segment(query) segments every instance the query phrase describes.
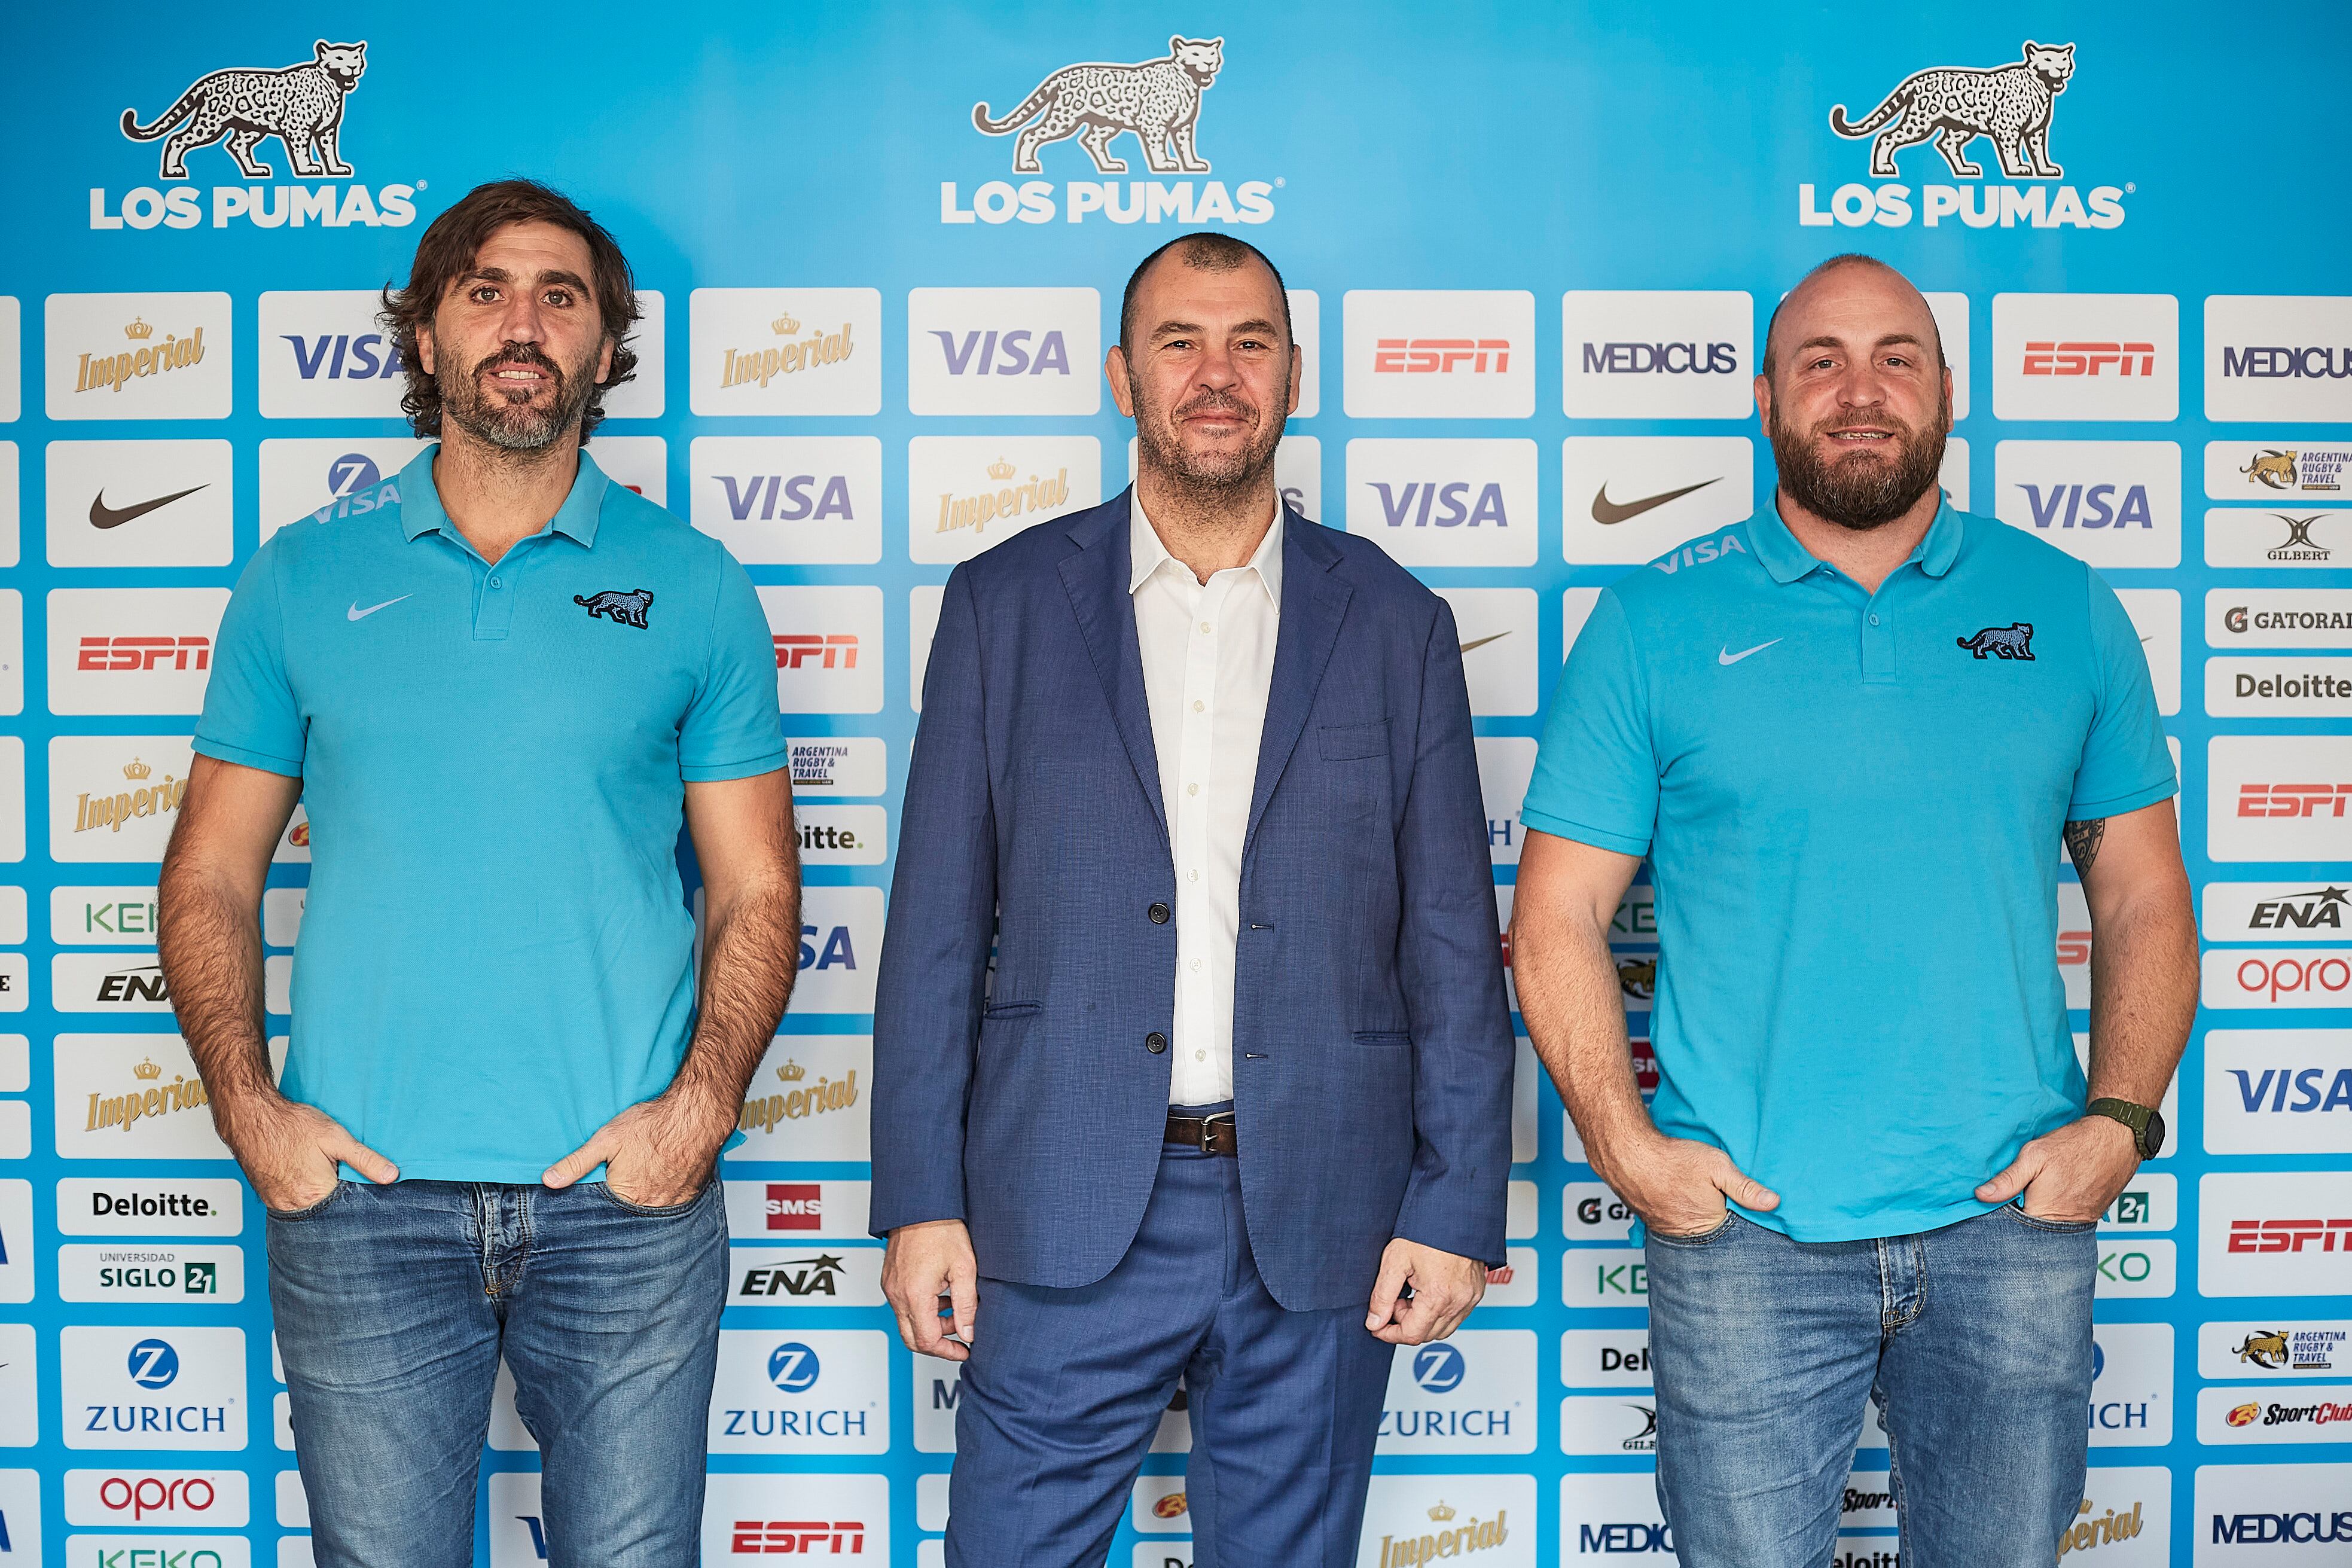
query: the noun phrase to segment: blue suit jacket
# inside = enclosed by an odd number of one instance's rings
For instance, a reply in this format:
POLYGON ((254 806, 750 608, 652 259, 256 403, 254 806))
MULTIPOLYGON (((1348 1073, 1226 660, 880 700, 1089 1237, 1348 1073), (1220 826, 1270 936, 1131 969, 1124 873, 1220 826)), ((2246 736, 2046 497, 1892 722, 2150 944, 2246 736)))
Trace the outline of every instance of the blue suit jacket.
MULTIPOLYGON (((956 569, 945 588, 909 773, 874 1022, 872 1230, 948 1217, 966 1220, 983 1276, 1043 1286, 1078 1287, 1106 1276, 1136 1237, 1159 1168, 1171 1060, 1146 1042, 1172 1029, 1177 926, 1148 918, 1177 895, 1129 585, 1129 498, 1031 529, 956 569)), ((1293 1310, 1363 1304, 1388 1242, 1398 1236, 1496 1265, 1504 1260, 1513 1037, 1503 988, 1495 898, 1458 635, 1448 606, 1367 541, 1320 527, 1287 513, 1277 643, 1241 870, 1233 1063, 1247 1231, 1263 1280, 1293 1310)))

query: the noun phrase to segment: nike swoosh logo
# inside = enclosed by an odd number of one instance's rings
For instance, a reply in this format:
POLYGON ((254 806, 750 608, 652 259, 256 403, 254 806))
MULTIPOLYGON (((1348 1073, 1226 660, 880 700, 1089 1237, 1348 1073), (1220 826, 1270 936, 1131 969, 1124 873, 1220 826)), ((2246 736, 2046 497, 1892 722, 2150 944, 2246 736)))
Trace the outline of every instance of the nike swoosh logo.
POLYGON ((347 612, 347 620, 356 622, 391 605, 401 602, 414 595, 404 595, 394 599, 362 609, 354 601, 347 612))
POLYGON ((122 509, 110 508, 104 503, 102 489, 93 499, 88 519, 96 529, 106 530, 115 528, 208 487, 200 485, 122 509))
POLYGON ((1460 651, 1465 654, 1509 635, 1507 631, 1460 643, 1460 651))
POLYGON ((1718 663, 1722 666, 1733 665, 1778 643, 1782 638, 1776 638, 1735 654, 1728 650, 1727 645, 1719 651, 1718 663))
POLYGON ((1603 525, 1617 524, 1719 481, 1718 478, 1621 504, 1609 501, 1605 483, 1596 494, 1590 512, 1595 521, 1603 525))

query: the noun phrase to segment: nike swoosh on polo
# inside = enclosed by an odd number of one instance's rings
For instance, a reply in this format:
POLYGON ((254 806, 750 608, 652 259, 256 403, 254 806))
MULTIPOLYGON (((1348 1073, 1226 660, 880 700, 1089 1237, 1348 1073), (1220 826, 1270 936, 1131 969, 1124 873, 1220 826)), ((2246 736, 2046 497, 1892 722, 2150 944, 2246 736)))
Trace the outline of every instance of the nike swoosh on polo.
POLYGON ((1478 638, 1462 642, 1460 646, 1460 651, 1465 654, 1509 635, 1508 630, 1478 638))
POLYGON ((1718 652, 1718 663, 1722 666, 1734 665, 1778 643, 1782 638, 1775 638, 1735 654, 1728 650, 1727 644, 1718 652))
POLYGON ((103 500, 103 489, 92 499, 88 519, 96 529, 106 530, 115 528, 208 487, 200 485, 121 509, 108 507, 103 500))
POLYGON ((1625 503, 1615 503, 1609 500, 1606 491, 1606 481, 1596 494, 1590 513, 1595 521, 1603 525, 1617 524, 1720 480, 1721 476, 1714 479, 1625 503))
POLYGON ((362 609, 354 601, 347 612, 347 620, 356 622, 391 605, 401 602, 414 595, 404 595, 362 609))

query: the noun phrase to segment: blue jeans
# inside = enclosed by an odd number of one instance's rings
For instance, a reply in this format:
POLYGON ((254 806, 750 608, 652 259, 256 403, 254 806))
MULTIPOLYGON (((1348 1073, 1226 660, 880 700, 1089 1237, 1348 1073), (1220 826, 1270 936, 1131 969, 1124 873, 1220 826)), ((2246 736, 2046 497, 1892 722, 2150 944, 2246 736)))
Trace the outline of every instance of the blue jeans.
POLYGON ((1184 1478, 1198 1568, 1279 1563, 1284 1568, 1354 1568, 1392 1349, 1364 1330, 1365 1305, 1293 1312, 1277 1304, 1260 1279, 1247 1237, 1237 1161, 1172 1144, 1164 1148, 1139 1234, 1112 1272, 1092 1285, 1060 1289, 982 1279, 974 1347, 961 1381, 945 1561, 949 1568, 1102 1568, 1147 1448, 1181 1375, 1193 1434, 1184 1478))
POLYGON ((1876 1401, 1887 1431, 1903 1568, 2048 1568, 2084 1495, 2092 1380, 2095 1226, 2037 1222, 2012 1205, 1930 1232, 1874 1240, 1805 1245, 1736 1215, 1701 1237, 1647 1237, 1652 1358, 1658 1408, 1658 1498, 1683 1568, 1824 1568, 1832 1562, 1843 1495, 1868 1399, 1876 1401))
POLYGON ((729 1251, 719 1183, 681 1206, 641 1210, 614 1198, 601 1182, 555 1192, 536 1186, 407 1180, 386 1187, 346 1179, 319 1205, 266 1222, 271 1300, 319 1568, 472 1568, 478 1468, 501 1353, 516 1374, 518 1411, 541 1448, 545 1551, 551 1568, 673 1568, 697 1561, 704 1487, 706 1432, 729 1251))

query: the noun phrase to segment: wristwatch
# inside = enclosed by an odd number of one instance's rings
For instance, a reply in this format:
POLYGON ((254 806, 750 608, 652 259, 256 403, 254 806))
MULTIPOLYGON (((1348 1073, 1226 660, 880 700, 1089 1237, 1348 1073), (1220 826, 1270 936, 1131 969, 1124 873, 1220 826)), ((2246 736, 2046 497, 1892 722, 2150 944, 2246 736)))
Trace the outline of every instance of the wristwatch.
POLYGON ((2132 1131, 2137 1153, 2142 1160, 2154 1159, 2162 1150, 2166 1135, 2166 1124, 2158 1110, 2117 1098, 2103 1098, 2090 1100, 2085 1114, 2105 1116, 2121 1123, 2132 1131))

